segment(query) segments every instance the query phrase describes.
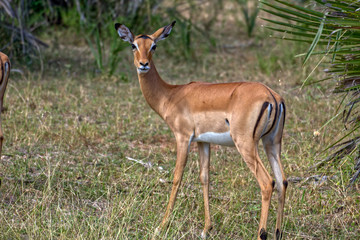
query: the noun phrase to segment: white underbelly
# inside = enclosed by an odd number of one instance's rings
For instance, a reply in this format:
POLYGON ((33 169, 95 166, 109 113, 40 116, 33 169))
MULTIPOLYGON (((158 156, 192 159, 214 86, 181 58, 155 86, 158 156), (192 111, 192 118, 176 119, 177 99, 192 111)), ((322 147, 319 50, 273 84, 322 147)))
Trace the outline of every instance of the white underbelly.
POLYGON ((226 132, 220 133, 210 132, 203 133, 193 139, 194 142, 204 142, 211 143, 219 145, 230 146, 235 146, 234 142, 230 135, 230 131, 226 132))

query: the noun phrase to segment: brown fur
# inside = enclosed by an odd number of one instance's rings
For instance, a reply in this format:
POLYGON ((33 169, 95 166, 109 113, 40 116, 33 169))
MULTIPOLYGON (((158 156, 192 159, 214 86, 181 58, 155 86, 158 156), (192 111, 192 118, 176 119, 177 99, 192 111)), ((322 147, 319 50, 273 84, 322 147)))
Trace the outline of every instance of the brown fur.
POLYGON ((11 65, 8 56, 1 52, 0 53, 0 69, 1 67, 0 76, 0 157, 1 157, 3 141, 4 138, 3 135, 1 120, 1 116, 3 109, 3 104, 5 92, 7 85, 10 73, 11 65), (6 67, 7 65, 7 69, 6 67))
MULTIPOLYGON (((147 38, 134 37, 129 29, 118 23, 115 27, 121 35, 132 34, 125 39, 136 39, 130 44, 136 44, 139 48, 134 50, 134 64, 138 70, 147 63, 150 68, 147 72, 138 71, 139 82, 143 94, 150 107, 162 117, 174 133, 177 144, 177 157, 172 190, 166 212, 158 231, 167 226, 175 201, 187 160, 188 148, 191 141, 206 132, 221 133, 230 131, 231 138, 246 163, 258 181, 261 189, 262 205, 260 221, 258 231, 258 239, 263 239, 266 231, 266 225, 272 192, 274 187, 274 182, 259 157, 257 150, 262 133, 268 133, 263 137, 265 149, 272 166, 277 171, 276 182, 279 187, 279 203, 276 229, 280 229, 282 220, 285 197, 285 189, 281 187, 285 177, 280 160, 280 151, 285 113, 280 114, 280 108, 279 104, 284 104, 284 100, 276 93, 261 83, 249 82, 242 82, 217 84, 200 82, 193 82, 183 85, 171 85, 162 80, 158 73, 152 60, 153 51, 151 51, 152 44, 167 37, 174 25, 174 23, 161 28, 147 38), (263 107, 266 102, 277 110, 272 112, 263 107), (122 26, 126 29, 121 29, 117 26, 122 26)), ((205 211, 205 225, 202 235, 204 238, 211 227, 209 204, 209 177, 210 143, 198 142, 200 161, 200 179, 203 186, 205 211)))

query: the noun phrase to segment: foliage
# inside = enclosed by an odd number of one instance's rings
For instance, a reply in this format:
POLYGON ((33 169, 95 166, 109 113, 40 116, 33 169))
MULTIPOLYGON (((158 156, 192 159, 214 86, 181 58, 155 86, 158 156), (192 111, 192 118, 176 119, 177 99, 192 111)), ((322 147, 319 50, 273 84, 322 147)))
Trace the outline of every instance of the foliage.
MULTIPOLYGON (((251 37, 254 29, 256 25, 256 19, 258 15, 260 8, 258 8, 257 3, 257 1, 241 0, 235 0, 235 2, 239 4, 241 9, 246 27, 248 37, 251 37)), ((241 24, 242 22, 239 20, 236 21, 241 24)), ((236 15, 238 15, 237 12, 236 15)))
POLYGON ((152 30, 156 27, 161 27, 174 19, 178 21, 177 28, 180 34, 173 38, 172 44, 167 53, 187 59, 196 59, 196 50, 201 46, 205 49, 215 46, 215 39, 211 34, 211 30, 222 8, 222 0, 206 1, 190 0, 185 2, 173 0, 165 3, 161 0, 128 0, 120 1, 110 0, 106 1, 88 0, 57 1, 53 0, 32 0, 28 1, 20 0, 11 1, 7 0, 1 0, 0 9, 1 50, 5 52, 14 60, 20 60, 29 59, 25 63, 32 65, 35 59, 42 60, 42 54, 41 47, 48 45, 34 36, 44 33, 50 33, 53 26, 57 26, 57 31, 73 31, 87 44, 92 53, 97 71, 111 75, 114 73, 120 61, 119 53, 129 45, 119 40, 114 29, 114 22, 120 22, 127 25, 135 34, 152 30), (205 10, 210 14, 205 18, 198 18, 203 15, 198 13, 205 10), (202 39, 201 43, 195 44, 194 38, 202 39))
POLYGON ((47 47, 47 44, 37 38, 36 36, 32 33, 46 23, 43 21, 36 21, 42 18, 44 11, 33 11, 38 7, 35 1, 18 1, 0 0, 0 51, 3 51, 7 53, 11 59, 15 58, 19 59, 22 63, 33 64, 35 59, 40 59, 41 67, 43 69, 40 47, 47 47))
MULTIPOLYGON (((323 63, 329 67, 325 70, 331 77, 323 80, 336 79, 337 84, 333 90, 336 93, 343 93, 338 96, 339 100, 339 104, 343 104, 343 111, 342 118, 347 130, 342 138, 329 146, 337 149, 335 153, 330 155, 326 160, 326 162, 337 160, 345 157, 355 160, 355 173, 351 181, 353 183, 356 177, 360 172, 359 166, 360 162, 360 142, 357 134, 360 127, 360 44, 360 25, 359 21, 360 17, 360 2, 351 0, 333 1, 316 0, 314 7, 306 7, 290 3, 286 1, 276 0, 276 4, 263 0, 262 2, 264 6, 262 10, 278 17, 278 20, 263 18, 271 24, 267 28, 279 32, 283 34, 282 39, 310 43, 310 46, 307 52, 298 56, 304 56, 303 65, 313 55, 321 55, 323 56, 315 68, 323 63), (355 135, 355 137, 340 144, 340 142, 347 138, 355 135)), ((312 84, 307 78, 302 85, 312 84)), ((336 115, 340 115, 337 110, 336 115)))
POLYGON ((68 18, 69 24, 73 24, 73 28, 79 28, 87 43, 94 57, 97 68, 100 72, 106 72, 110 75, 113 74, 118 66, 120 60, 119 53, 128 46, 121 41, 119 39, 114 28, 114 22, 119 21, 130 26, 137 26, 133 28, 136 31, 140 30, 142 31, 152 23, 158 20, 159 16, 156 10, 159 7, 160 1, 156 0, 142 1, 143 0, 131 1, 83 1, 75 0, 76 4, 72 6, 72 16, 76 11, 78 22, 73 22, 72 17, 68 18))

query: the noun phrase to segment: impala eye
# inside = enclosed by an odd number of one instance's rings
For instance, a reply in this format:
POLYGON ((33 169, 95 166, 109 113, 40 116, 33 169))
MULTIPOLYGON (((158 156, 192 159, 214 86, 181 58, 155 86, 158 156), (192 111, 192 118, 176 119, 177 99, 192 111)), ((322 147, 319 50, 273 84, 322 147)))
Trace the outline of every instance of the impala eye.
POLYGON ((133 44, 131 45, 133 50, 137 49, 135 48, 137 47, 133 44))
POLYGON ((157 46, 155 45, 153 45, 151 49, 153 51, 155 51, 157 46))

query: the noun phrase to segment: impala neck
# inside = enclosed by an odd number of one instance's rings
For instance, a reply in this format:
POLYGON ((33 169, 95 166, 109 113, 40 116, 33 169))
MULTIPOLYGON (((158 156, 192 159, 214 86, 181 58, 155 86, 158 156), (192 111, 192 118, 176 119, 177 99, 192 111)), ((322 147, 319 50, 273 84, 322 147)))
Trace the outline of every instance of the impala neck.
POLYGON ((173 85, 168 84, 164 81, 161 78, 157 71, 153 61, 150 61, 150 69, 147 73, 143 74, 138 74, 139 81, 142 92, 146 100, 152 109, 154 110, 162 117, 165 110, 165 104, 170 95, 170 91, 173 85))

